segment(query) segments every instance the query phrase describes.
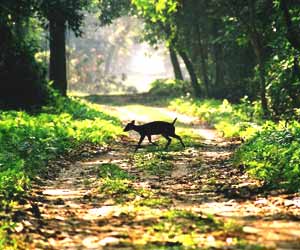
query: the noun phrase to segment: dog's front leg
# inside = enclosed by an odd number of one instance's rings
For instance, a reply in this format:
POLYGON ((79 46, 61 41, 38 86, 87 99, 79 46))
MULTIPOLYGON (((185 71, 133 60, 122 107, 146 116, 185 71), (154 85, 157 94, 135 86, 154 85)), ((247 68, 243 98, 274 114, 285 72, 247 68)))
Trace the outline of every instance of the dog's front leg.
POLYGON ((141 135, 140 139, 137 146, 136 147, 134 152, 138 151, 137 150, 140 146, 145 137, 145 135, 141 135))

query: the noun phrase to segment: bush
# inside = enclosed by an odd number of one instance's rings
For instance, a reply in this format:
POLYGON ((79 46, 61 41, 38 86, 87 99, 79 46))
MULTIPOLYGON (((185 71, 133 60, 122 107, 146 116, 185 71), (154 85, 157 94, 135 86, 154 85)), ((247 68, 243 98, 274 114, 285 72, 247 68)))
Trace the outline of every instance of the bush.
POLYGON ((261 131, 256 133, 253 137, 240 147, 235 156, 235 160, 236 164, 241 164, 246 165, 248 172, 253 176, 264 181, 273 187, 282 187, 292 191, 297 191, 300 187, 300 125, 298 122, 294 122, 286 127, 283 122, 278 124, 267 122, 261 131))
POLYGON ((176 80, 168 79, 160 79, 151 83, 151 87, 149 91, 150 94, 158 96, 174 97, 178 97, 183 95, 187 95, 192 92, 192 91, 191 87, 189 83, 185 81, 176 80))
POLYGON ((1 202, 0 206, 5 207, 9 206, 10 202, 17 199, 24 191, 28 187, 31 178, 44 170, 49 160, 77 146, 81 143, 88 142, 103 144, 109 143, 113 139, 122 132, 119 121, 115 118, 107 114, 102 112, 92 105, 75 99, 62 98, 57 96, 54 100, 53 106, 48 106, 43 108, 41 113, 34 115, 19 111, 5 111, 0 112, 0 192, 1 202))
POLYGON ((2 32, 0 43, 0 56, 1 60, 0 67, 0 108, 3 109, 17 109, 15 108, 29 109, 35 106, 41 106, 47 98, 48 96, 45 79, 46 73, 45 67, 40 63, 35 60, 34 55, 37 51, 37 48, 34 43, 29 43, 25 41, 19 41, 17 36, 11 31, 11 28, 1 24, 0 29, 2 32))
POLYGON ((247 98, 244 98, 240 104, 233 104, 229 103, 226 99, 222 101, 213 99, 207 100, 198 100, 183 98, 177 98, 170 102, 170 108, 182 113, 199 117, 203 121, 214 127, 219 131, 226 137, 241 137, 246 139, 253 135, 261 127, 257 124, 262 124, 260 107, 258 103, 250 103, 247 98))
POLYGON ((216 100, 196 100, 190 99, 178 98, 170 102, 170 107, 180 112, 198 117, 202 120, 215 127, 217 130, 222 132, 225 137, 240 137, 245 139, 246 143, 242 144, 234 156, 234 161, 236 165, 245 165, 248 172, 253 176, 265 182, 272 187, 278 188, 285 188, 291 191, 297 191, 300 187, 300 122, 294 122, 286 126, 284 122, 276 123, 260 119, 261 111, 259 107, 259 103, 250 103, 245 97, 240 104, 231 105, 227 100, 222 101, 216 100))

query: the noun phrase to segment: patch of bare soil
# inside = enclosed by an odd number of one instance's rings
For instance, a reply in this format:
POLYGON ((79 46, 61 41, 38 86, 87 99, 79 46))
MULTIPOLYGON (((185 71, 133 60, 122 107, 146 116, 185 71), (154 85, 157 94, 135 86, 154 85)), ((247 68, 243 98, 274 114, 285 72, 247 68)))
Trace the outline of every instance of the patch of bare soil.
MULTIPOLYGON (((300 249, 300 194, 286 194, 280 191, 268 191, 257 181, 250 178, 243 169, 232 165, 231 156, 240 142, 224 140, 212 129, 202 128, 195 119, 188 117, 181 117, 177 114, 181 123, 191 127, 202 137, 200 147, 191 147, 175 152, 170 159, 172 166, 170 171, 161 175, 147 174, 140 168, 136 166, 133 151, 133 145, 137 143, 138 136, 132 141, 125 137, 111 147, 109 151, 92 153, 87 151, 79 153, 82 159, 63 165, 56 177, 49 179, 45 178, 33 187, 31 197, 26 204, 20 207, 16 234, 21 236, 29 249, 79 249, 190 249, 181 244, 176 235, 166 238, 165 234, 161 234, 159 239, 154 236, 163 229, 154 226, 166 217, 159 214, 172 209, 182 209, 198 215, 212 214, 222 221, 226 221, 231 233, 221 232, 215 232, 211 229, 204 229, 196 249, 260 249, 264 247, 268 249, 300 249), (142 188, 148 192, 124 193, 120 202, 118 194, 110 193, 102 189, 97 170, 102 163, 116 164, 131 175, 135 177, 132 188, 142 188), (170 202, 152 205, 147 212, 144 206, 136 206, 149 197, 151 192, 155 198, 168 200, 170 202), (231 222, 238 228, 233 234, 230 226, 231 222), (239 238, 242 243, 234 244, 234 238, 239 238)), ((193 229, 191 220, 187 226, 179 230, 181 234, 193 229)), ((163 110, 169 116, 175 115, 168 110, 163 110)), ((176 229, 166 226, 168 232, 176 229)), ((140 150, 147 154, 145 148, 140 150)))

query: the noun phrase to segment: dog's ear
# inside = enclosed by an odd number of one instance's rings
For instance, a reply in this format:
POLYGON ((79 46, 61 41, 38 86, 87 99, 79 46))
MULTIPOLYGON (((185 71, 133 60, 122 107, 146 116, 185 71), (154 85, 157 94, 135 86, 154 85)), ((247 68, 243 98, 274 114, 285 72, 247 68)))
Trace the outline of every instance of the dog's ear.
POLYGON ((132 120, 131 124, 135 124, 135 120, 132 120))

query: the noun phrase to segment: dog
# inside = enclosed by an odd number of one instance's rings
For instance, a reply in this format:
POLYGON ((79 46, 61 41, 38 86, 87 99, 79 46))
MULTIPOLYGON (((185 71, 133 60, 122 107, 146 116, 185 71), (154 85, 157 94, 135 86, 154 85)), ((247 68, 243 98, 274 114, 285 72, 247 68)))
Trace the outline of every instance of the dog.
POLYGON ((185 146, 180 136, 176 135, 175 133, 175 129, 174 125, 177 119, 176 117, 172 123, 171 123, 163 121, 156 121, 148 123, 141 125, 135 125, 135 121, 134 120, 127 124, 125 128, 124 127, 124 132, 126 132, 132 130, 136 131, 140 134, 140 138, 138 144, 135 149, 135 153, 137 151, 145 137, 147 136, 148 139, 151 144, 156 145, 158 145, 156 143, 152 142, 151 137, 153 135, 161 135, 167 139, 167 143, 165 147, 165 151, 167 149, 171 142, 172 141, 170 137, 172 137, 178 139, 183 147, 185 147, 185 146))

